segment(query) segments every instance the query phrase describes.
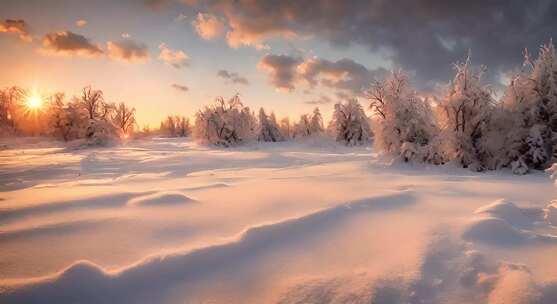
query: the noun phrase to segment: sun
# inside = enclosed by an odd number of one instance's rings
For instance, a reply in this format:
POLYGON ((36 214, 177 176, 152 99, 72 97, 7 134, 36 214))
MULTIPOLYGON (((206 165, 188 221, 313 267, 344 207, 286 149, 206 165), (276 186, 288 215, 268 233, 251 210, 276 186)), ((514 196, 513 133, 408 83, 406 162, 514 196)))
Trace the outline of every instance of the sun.
POLYGON ((26 103, 27 108, 31 110, 38 110, 42 107, 43 103, 41 97, 36 94, 33 94, 27 98, 26 103))

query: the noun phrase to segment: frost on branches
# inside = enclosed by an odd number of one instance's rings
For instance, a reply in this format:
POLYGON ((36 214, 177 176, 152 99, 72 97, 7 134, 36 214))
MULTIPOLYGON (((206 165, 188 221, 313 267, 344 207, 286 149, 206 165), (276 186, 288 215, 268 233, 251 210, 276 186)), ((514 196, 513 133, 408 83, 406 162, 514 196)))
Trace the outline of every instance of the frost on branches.
POLYGON ((405 161, 413 161, 428 162, 438 164, 443 162, 443 158, 439 150, 437 142, 438 131, 429 102, 420 98, 415 91, 410 87, 407 75, 400 71, 393 72, 383 81, 378 81, 373 84, 367 94, 370 101, 370 107, 374 113, 377 126, 374 130, 375 134, 375 145, 380 149, 391 155, 401 158, 405 161))
POLYGON ((553 44, 551 42, 540 48, 539 57, 533 61, 526 51, 525 56, 525 65, 527 69, 513 78, 503 98, 504 109, 509 118, 505 136, 507 149, 506 158, 515 173, 524 174, 530 169, 543 169, 550 165, 555 150, 555 135, 557 131, 557 58, 553 44))
POLYGON ((215 104, 208 106, 197 112, 194 133, 194 137, 202 142, 212 144, 221 145, 227 147, 236 145, 244 141, 255 138, 256 128, 256 119, 250 109, 242 104, 238 95, 236 95, 226 101, 221 97, 217 98, 215 104))
POLYGON ((283 141, 284 139, 280 131, 279 126, 276 120, 274 113, 272 113, 269 115, 266 114, 263 108, 260 108, 259 115, 259 119, 258 140, 261 141, 270 142, 274 142, 283 141))
POLYGON ((447 153, 451 159, 456 161, 462 166, 478 171, 494 168, 493 148, 491 148, 490 123, 495 104, 488 87, 481 85, 481 78, 486 69, 483 65, 476 72, 472 68, 469 55, 464 63, 455 64, 456 75, 450 83, 446 94, 440 103, 442 111, 442 119, 445 126, 444 134, 448 149, 447 153))
POLYGON ((321 135, 324 133, 324 129, 323 120, 320 111, 318 107, 316 107, 313 112, 313 114, 305 114, 301 115, 299 121, 294 126, 293 138, 297 138, 315 136, 321 135))
POLYGON ((372 134, 368 118, 366 115, 363 108, 356 99, 351 99, 344 103, 339 103, 335 104, 334 109, 333 116, 328 128, 330 133, 335 137, 338 142, 342 142, 349 146, 365 144, 371 142, 372 134))
POLYGON ((191 127, 189 119, 185 117, 177 116, 169 116, 162 122, 161 122, 159 131, 162 136, 169 137, 186 137, 190 135, 192 131, 191 132, 192 127, 191 127))

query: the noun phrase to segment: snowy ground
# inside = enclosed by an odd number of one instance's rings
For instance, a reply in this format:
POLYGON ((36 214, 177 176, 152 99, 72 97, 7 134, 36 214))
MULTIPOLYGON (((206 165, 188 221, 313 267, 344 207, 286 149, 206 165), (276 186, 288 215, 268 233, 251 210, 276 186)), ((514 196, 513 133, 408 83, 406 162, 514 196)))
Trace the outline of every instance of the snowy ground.
POLYGON ((547 174, 539 172, 524 176, 514 176, 507 172, 476 173, 448 166, 442 167, 387 165, 368 148, 348 148, 329 143, 251 144, 242 148, 220 149, 199 146, 188 140, 155 139, 131 142, 118 147, 81 150, 68 150, 50 143, 28 142, 0 144, 0 303, 557 303, 557 209, 546 208, 557 192, 547 174))

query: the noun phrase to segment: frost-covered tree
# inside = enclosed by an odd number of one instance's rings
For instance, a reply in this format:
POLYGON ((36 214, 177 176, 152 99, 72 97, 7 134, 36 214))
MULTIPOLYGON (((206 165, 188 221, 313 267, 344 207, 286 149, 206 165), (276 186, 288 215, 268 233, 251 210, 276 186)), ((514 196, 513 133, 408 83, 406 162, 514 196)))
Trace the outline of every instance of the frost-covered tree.
POLYGON ((68 118, 68 115, 66 107, 64 103, 64 93, 57 93, 50 96, 48 104, 48 122, 50 129, 48 133, 54 136, 54 137, 61 138, 66 141, 70 139, 68 137, 69 135, 70 129, 67 122, 68 118))
POLYGON ((160 128, 160 132, 161 132, 163 136, 172 137, 176 137, 177 135, 176 124, 174 116, 169 116, 162 122, 161 123, 160 128))
POLYGON ((307 137, 311 135, 312 135, 311 125, 309 115, 307 114, 302 114, 299 120, 294 126, 293 138, 307 137))
POLYGON ((0 90, 0 136, 5 135, 10 135, 16 133, 16 120, 18 112, 18 108, 22 100, 25 95, 25 91, 21 88, 14 86, 0 90))
POLYGON ((507 115, 505 131, 506 147, 506 157, 513 171, 518 174, 527 173, 529 168, 538 169, 545 169, 550 163, 556 150, 555 135, 557 131, 557 57, 552 41, 540 48, 538 58, 532 60, 526 51, 525 56, 525 70, 515 76, 509 85, 503 99, 504 110, 507 115))
POLYGON ((115 108, 114 104, 105 101, 101 90, 94 90, 91 86, 83 87, 81 96, 75 97, 72 103, 72 108, 77 107, 77 109, 72 109, 75 113, 83 111, 86 115, 85 121, 76 124, 84 130, 80 130, 79 135, 84 134, 84 137, 89 145, 102 145, 117 138, 118 129, 111 123, 110 119, 115 108))
POLYGON ((185 117, 180 117, 176 116, 175 120, 176 124, 177 135, 180 137, 186 137, 190 135, 191 133, 191 127, 189 119, 185 117))
POLYGON ((160 135, 168 137, 185 137, 189 136, 192 132, 192 128, 190 122, 188 118, 181 116, 168 116, 160 125, 160 135))
POLYGON ((115 108, 114 113, 112 117, 112 121, 114 125, 118 128, 121 138, 127 138, 133 131, 136 122, 135 119, 135 108, 129 108, 125 103, 121 103, 115 108))
POLYGON ((260 108, 259 115, 259 120, 258 139, 259 141, 274 142, 283 141, 283 137, 281 134, 274 114, 268 115, 265 112, 263 108, 260 108))
POLYGON ((320 134, 324 132, 324 126, 322 116, 318 107, 316 107, 313 112, 310 123, 310 133, 313 135, 320 134))
POLYGON ((323 121, 319 108, 315 108, 312 114, 305 114, 301 115, 299 120, 293 127, 293 137, 296 138, 314 136, 322 134, 324 132, 323 121))
POLYGON ((374 130, 376 147, 390 155, 401 158, 405 161, 414 161, 437 163, 442 163, 444 159, 439 147, 438 128, 435 122, 429 101, 421 99, 410 85, 407 75, 401 71, 393 71, 384 81, 375 81, 367 93, 371 109, 375 115, 376 126, 374 130))
POLYGON ((289 139, 293 137, 293 128, 288 117, 283 117, 285 118, 281 119, 279 128, 280 132, 285 140, 289 139))
POLYGON ((446 152, 450 159, 454 159, 464 167, 479 171, 495 167, 493 151, 490 141, 490 125, 495 103, 491 95, 489 88, 481 84, 481 78, 487 68, 482 67, 474 72, 469 55, 465 62, 455 64, 456 75, 449 85, 446 94, 441 100, 442 116, 445 127, 444 133, 448 148, 446 152))
POLYGON ((335 104, 334 109, 333 116, 328 128, 330 133, 335 137, 337 141, 345 143, 347 145, 359 145, 367 143, 371 141, 372 135, 368 117, 366 115, 364 110, 357 100, 358 99, 351 99, 344 103, 339 103, 335 104))
POLYGON ((79 103, 87 113, 89 119, 99 119, 106 116, 110 110, 110 108, 105 102, 102 91, 93 89, 90 85, 82 89, 82 93, 79 99, 79 103))
POLYGON ((221 96, 217 98, 215 104, 208 106, 197 112, 194 133, 194 137, 201 142, 225 146, 232 146, 255 137, 257 120, 249 108, 243 105, 240 100, 239 95, 235 95, 226 102, 221 96))

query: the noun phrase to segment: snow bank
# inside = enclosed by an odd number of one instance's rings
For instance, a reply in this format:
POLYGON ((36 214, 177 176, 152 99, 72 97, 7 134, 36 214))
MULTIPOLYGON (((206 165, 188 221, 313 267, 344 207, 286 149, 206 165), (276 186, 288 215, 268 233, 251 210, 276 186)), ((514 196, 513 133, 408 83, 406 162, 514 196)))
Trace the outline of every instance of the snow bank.
MULTIPOLYGON (((503 200, 498 200, 493 203, 479 208, 474 212, 475 216, 467 223, 462 235, 464 239, 484 242, 489 244, 513 246, 523 244, 528 241, 532 241, 557 242, 557 236, 537 233, 531 230, 535 226, 540 226, 543 212, 541 209, 531 208, 522 208, 515 205, 514 203, 503 200)), ((546 210, 546 219, 548 213, 546 210)))
POLYGON ((363 212, 376 212, 393 208, 401 208, 414 202, 412 194, 403 192, 394 195, 364 199, 323 210, 296 218, 249 228, 232 240, 186 252, 181 252, 164 256, 152 256, 138 263, 116 271, 108 271, 89 262, 79 262, 53 276, 26 281, 17 281, 0 288, 8 291, 0 295, 0 302, 15 303, 42 303, 47 297, 49 302, 64 303, 164 303, 164 294, 170 287, 194 282, 202 279, 221 269, 231 267, 236 264, 244 263, 263 253, 294 243, 302 243, 320 233, 324 233, 330 227, 359 214, 363 212))
MULTIPOLYGON (((383 304, 398 303, 503 303, 509 304, 528 303, 536 303, 540 298, 553 299, 554 287, 543 289, 543 285, 536 284, 528 270, 524 266, 508 263, 497 263, 477 251, 470 249, 468 244, 453 241, 446 235, 439 235, 428 247, 417 273, 411 276, 386 276, 377 278, 367 273, 361 273, 354 275, 305 279, 290 286, 282 294, 277 302, 283 304, 322 303, 379 303, 383 304)), ((552 303, 544 300, 538 303, 552 303)))

